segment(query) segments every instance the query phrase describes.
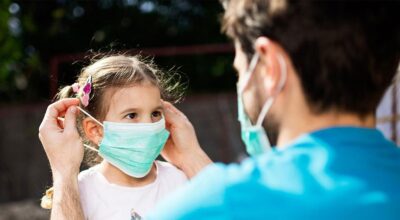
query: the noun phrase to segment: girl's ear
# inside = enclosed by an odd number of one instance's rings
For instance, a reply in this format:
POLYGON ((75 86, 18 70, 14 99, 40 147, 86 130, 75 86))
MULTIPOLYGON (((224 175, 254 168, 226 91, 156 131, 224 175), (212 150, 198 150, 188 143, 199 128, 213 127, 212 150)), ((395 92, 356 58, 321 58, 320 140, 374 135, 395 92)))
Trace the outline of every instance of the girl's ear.
POLYGON ((96 122, 89 118, 85 118, 82 122, 83 131, 84 131, 86 138, 97 145, 99 145, 103 137, 103 128, 96 122))

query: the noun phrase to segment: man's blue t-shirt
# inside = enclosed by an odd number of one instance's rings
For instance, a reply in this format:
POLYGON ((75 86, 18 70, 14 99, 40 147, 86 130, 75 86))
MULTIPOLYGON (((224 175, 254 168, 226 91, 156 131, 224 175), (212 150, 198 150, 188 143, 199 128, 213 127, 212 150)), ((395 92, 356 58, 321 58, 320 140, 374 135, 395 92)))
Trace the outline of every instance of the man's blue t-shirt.
POLYGON ((240 164, 232 165, 215 164, 210 165, 194 178, 183 188, 162 202, 148 218, 151 219, 325 219, 400 219, 400 149, 393 143, 385 139, 381 133, 375 129, 348 127, 336 127, 317 131, 301 137, 291 144, 281 149, 275 149, 261 156, 248 159, 240 164))

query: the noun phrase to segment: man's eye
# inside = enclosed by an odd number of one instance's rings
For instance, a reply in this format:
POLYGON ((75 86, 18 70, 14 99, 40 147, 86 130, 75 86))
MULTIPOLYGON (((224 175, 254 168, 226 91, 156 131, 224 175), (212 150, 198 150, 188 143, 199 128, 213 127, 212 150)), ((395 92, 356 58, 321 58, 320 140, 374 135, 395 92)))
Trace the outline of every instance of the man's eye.
POLYGON ((160 111, 156 111, 152 113, 152 117, 160 117, 161 116, 161 112, 160 111))
POLYGON ((125 117, 129 119, 135 119, 137 117, 137 113, 130 113, 125 116, 125 117))

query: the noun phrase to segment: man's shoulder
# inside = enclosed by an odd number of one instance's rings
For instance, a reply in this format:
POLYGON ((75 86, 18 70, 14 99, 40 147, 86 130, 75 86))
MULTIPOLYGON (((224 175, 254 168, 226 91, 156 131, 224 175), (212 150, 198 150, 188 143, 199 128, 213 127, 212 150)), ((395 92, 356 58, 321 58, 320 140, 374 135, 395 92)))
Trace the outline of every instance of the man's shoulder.
POLYGON ((165 219, 187 219, 206 218, 211 211, 213 217, 225 218, 228 213, 226 204, 229 204, 225 201, 227 189, 231 186, 244 181, 250 177, 252 170, 250 163, 250 161, 244 163, 227 165, 219 163, 212 164, 203 169, 197 176, 190 180, 188 184, 187 184, 166 200, 161 202, 159 205, 155 215, 149 216, 150 219, 157 219, 161 217, 165 219), (162 212, 162 216, 157 214, 162 212))
POLYGON ((233 217, 256 219, 267 214, 264 207, 266 205, 274 206, 273 201, 280 198, 277 194, 285 195, 297 190, 302 178, 295 174, 299 172, 305 167, 303 157, 308 153, 301 151, 297 151, 291 152, 289 156, 285 155, 278 151, 272 151, 263 155, 246 159, 240 163, 225 164, 217 163, 208 166, 194 178, 188 184, 167 200, 161 203, 156 212, 162 215, 149 216, 152 219, 158 219, 162 216, 166 219, 198 219, 207 218, 211 216, 216 219, 227 219, 233 217), (300 159, 291 160, 295 157, 300 159))

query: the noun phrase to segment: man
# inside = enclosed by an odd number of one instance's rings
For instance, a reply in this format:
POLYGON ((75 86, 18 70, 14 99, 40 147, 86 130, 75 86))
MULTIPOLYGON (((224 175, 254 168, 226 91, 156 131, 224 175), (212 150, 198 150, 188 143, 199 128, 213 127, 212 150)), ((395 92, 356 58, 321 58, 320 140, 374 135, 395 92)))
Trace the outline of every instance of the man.
MULTIPOLYGON (((382 2, 269 0, 233 0, 226 3, 223 28, 235 43, 236 53, 234 64, 238 72, 239 119, 242 127, 242 138, 251 157, 239 165, 209 165, 209 159, 199 148, 193 129, 184 115, 166 102, 165 113, 170 129, 172 138, 163 155, 191 177, 195 176, 187 186, 161 204, 148 219, 338 219, 400 219, 400 192, 400 150, 375 129, 374 113, 380 99, 393 78, 399 63, 400 29, 397 17, 399 6, 398 2, 382 2), (271 150, 264 128, 278 133, 277 147, 271 150)), ((56 206, 51 213, 53 218, 78 218, 82 217, 79 205, 76 178, 83 150, 73 128, 75 100, 66 100, 50 106, 40 129, 40 136, 53 170, 56 206), (55 117, 63 114, 68 109, 64 129, 57 127, 55 117)))

